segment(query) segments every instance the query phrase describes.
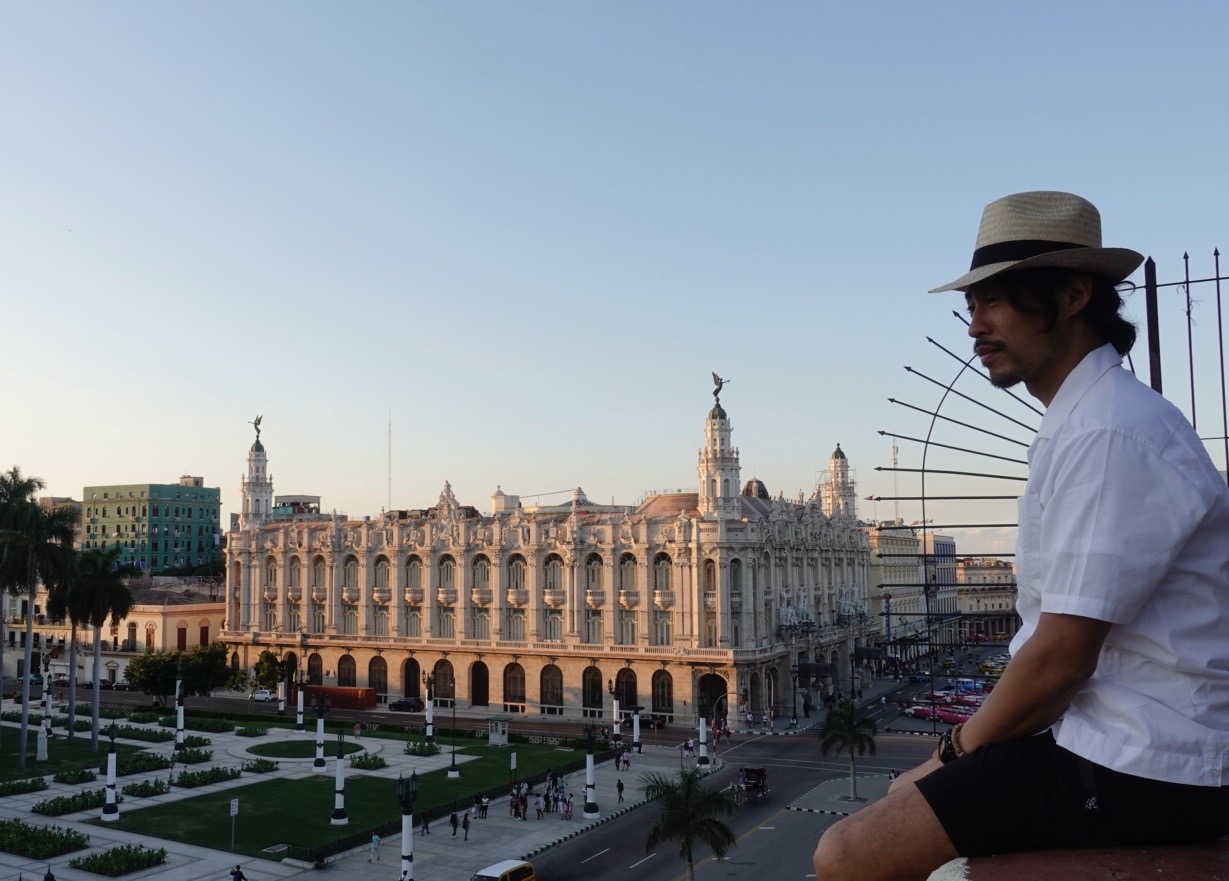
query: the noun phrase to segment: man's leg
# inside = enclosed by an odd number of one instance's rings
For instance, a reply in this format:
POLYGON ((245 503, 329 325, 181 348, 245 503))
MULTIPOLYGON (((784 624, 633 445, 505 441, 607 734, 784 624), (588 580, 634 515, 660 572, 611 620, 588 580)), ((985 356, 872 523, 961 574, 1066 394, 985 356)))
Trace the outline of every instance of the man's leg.
POLYGON ((924 881, 931 871, 959 855, 926 800, 914 785, 907 785, 891 792, 883 798, 835 824, 822 835, 814 856, 814 863, 819 881, 924 881))

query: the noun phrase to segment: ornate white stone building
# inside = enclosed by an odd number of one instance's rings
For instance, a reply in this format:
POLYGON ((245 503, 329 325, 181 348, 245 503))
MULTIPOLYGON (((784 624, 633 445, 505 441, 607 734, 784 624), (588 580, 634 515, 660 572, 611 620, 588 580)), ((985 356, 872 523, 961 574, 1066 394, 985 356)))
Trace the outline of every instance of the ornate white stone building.
POLYGON ((699 452, 697 492, 656 493, 635 507, 594 504, 578 488, 563 505, 530 507, 497 489, 488 515, 458 501, 446 482, 434 507, 354 520, 291 509, 274 499, 260 435, 249 453, 239 525, 227 535, 227 623, 221 639, 233 646, 232 664, 251 668, 261 650, 271 650, 317 684, 373 687, 381 696, 424 696, 423 674, 431 673, 440 703, 469 710, 611 720, 612 698, 689 725, 697 713, 770 712, 787 717, 806 697, 807 671, 849 676, 851 658, 879 623, 868 615, 869 542, 856 517, 854 485, 839 445, 829 462, 828 474, 810 499, 773 499, 758 479, 740 489, 739 451, 731 444, 731 423, 718 399, 704 422, 705 445, 699 452), (793 665, 802 662, 803 682, 793 692, 793 665))

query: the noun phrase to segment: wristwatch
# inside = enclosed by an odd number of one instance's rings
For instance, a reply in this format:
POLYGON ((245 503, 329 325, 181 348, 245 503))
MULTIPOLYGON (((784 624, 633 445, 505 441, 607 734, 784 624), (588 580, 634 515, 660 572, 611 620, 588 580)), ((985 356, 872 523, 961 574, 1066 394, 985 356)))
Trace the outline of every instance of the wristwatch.
POLYGON ((954 760, 959 757, 953 738, 952 732, 949 730, 942 735, 939 742, 938 751, 938 758, 941 763, 946 764, 954 760))

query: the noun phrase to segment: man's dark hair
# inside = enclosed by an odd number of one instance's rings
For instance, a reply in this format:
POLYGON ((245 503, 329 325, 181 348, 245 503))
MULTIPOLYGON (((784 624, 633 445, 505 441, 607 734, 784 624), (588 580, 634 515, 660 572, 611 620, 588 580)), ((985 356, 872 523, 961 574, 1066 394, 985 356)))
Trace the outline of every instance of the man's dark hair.
MULTIPOLYGON (((1057 321, 1058 295, 1080 271, 1060 268, 1038 268, 1005 273, 994 278, 1013 309, 1022 313, 1043 316, 1048 328, 1052 328, 1057 321)), ((1117 287, 1107 278, 1095 273, 1087 273, 1092 281, 1091 299, 1082 314, 1096 333, 1113 346, 1120 355, 1125 355, 1132 347, 1136 338, 1136 326, 1119 315, 1124 301, 1117 287)))

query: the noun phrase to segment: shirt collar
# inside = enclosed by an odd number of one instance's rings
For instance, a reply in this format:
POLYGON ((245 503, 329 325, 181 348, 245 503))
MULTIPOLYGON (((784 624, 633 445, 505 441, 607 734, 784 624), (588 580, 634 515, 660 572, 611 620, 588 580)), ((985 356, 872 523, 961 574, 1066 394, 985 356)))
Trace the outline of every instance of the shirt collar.
POLYGON ((1113 346, 1108 343, 1088 353, 1066 377, 1045 413, 1037 433, 1037 438, 1051 438, 1092 385, 1111 369, 1121 365, 1121 357, 1113 346))

